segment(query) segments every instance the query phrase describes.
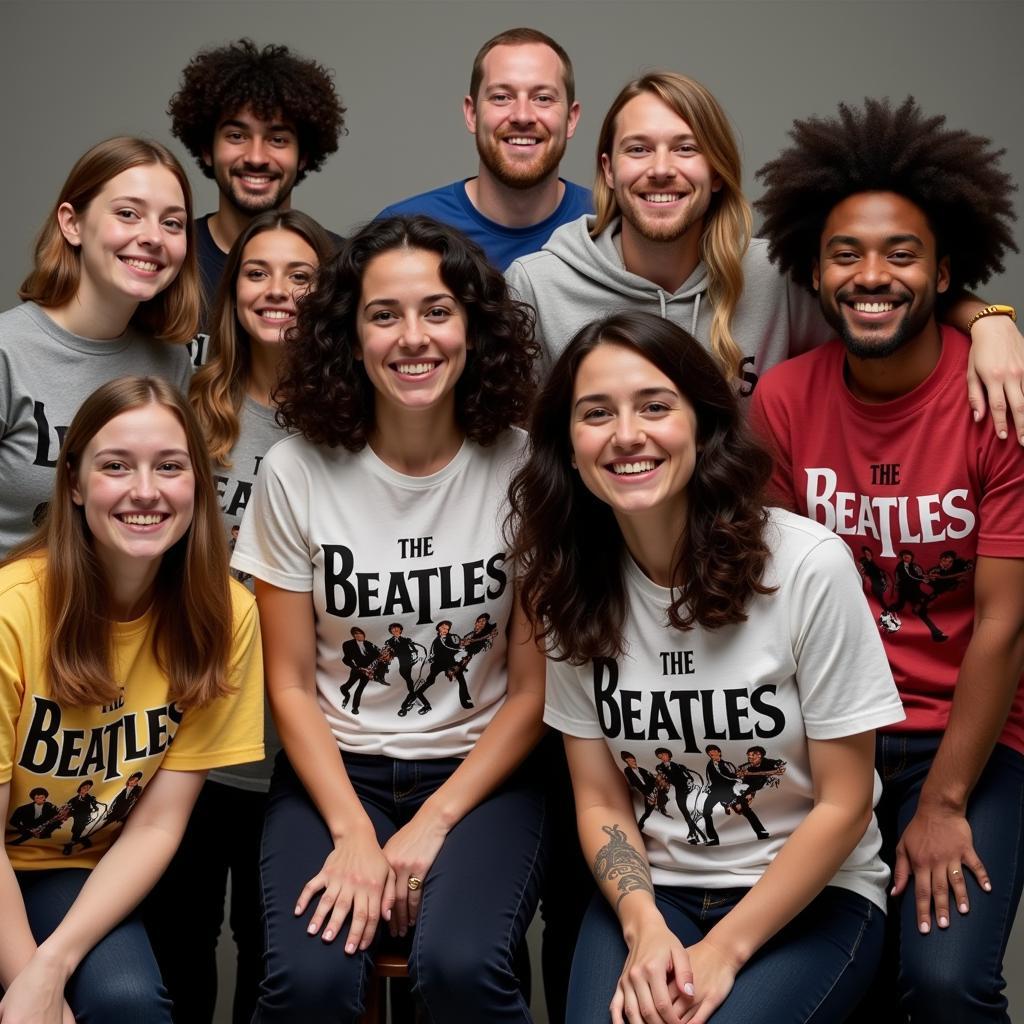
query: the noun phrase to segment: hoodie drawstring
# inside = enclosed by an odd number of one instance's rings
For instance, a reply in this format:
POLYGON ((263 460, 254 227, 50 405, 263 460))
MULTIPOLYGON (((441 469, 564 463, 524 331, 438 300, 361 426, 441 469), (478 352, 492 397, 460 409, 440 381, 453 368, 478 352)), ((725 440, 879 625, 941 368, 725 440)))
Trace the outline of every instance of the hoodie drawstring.
POLYGON ((667 320, 667 308, 665 292, 658 287, 657 292, 660 304, 660 317, 667 320))
POLYGON ((697 292, 694 298, 692 322, 690 334, 696 337, 697 325, 700 307, 701 293, 697 292))

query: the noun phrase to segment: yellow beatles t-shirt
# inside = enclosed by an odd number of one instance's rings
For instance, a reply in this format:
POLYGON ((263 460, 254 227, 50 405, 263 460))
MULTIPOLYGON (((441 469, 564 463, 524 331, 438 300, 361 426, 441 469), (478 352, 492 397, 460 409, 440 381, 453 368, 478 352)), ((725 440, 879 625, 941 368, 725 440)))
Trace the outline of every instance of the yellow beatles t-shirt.
POLYGON ((14 869, 93 868, 119 833, 124 822, 161 765, 178 771, 201 770, 258 760, 263 757, 263 678, 258 617, 253 596, 232 580, 233 626, 230 678, 237 691, 202 707, 181 711, 169 698, 169 682, 155 660, 152 641, 154 619, 150 615, 113 626, 113 665, 122 696, 108 707, 62 708, 48 696, 42 556, 19 560, 0 570, 0 784, 10 781, 10 795, 5 824, 5 848, 14 869))

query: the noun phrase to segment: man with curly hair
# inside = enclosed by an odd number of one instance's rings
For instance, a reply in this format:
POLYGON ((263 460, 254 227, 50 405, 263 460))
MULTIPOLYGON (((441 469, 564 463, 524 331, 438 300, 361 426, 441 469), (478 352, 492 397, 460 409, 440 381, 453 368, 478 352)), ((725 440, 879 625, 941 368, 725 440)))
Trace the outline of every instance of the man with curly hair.
MULTIPOLYGON (((859 109, 841 105, 838 118, 812 118, 794 123, 792 145, 758 172, 768 187, 760 203, 770 255, 784 272, 815 292, 837 339, 766 374, 754 395, 752 418, 778 452, 775 483, 783 502, 843 535, 854 553, 868 541, 898 579, 900 564, 950 564, 952 539, 967 571, 943 597, 943 630, 940 634, 925 616, 932 576, 917 570, 915 615, 894 626, 882 595, 875 587, 866 597, 882 627, 882 637, 908 718, 878 735, 877 766, 885 787, 877 809, 888 860, 895 868, 890 919, 891 952, 863 1020, 1008 1021, 1001 962, 1024 879, 1024 697, 1020 685, 1024 654, 1024 453, 964 414, 961 395, 969 350, 968 337, 937 320, 951 293, 986 281, 1014 245, 1011 231, 1013 186, 989 140, 945 127, 944 117, 927 117, 910 98, 898 107, 872 99, 859 109)), ((1012 314, 1008 307, 992 307, 979 314, 983 319, 1012 314)))
POLYGON ((378 219, 397 214, 425 214, 459 229, 481 246, 496 269, 503 270, 516 258, 539 249, 557 227, 592 211, 591 191, 559 177, 558 169, 568 141, 574 134, 581 107, 575 99, 573 67, 567 53, 554 39, 533 28, 508 29, 485 42, 474 59, 468 95, 462 101, 467 130, 475 136, 479 160, 476 175, 390 205, 378 215, 378 219))
MULTIPOLYGON (((320 170, 327 157, 335 151, 344 128, 344 108, 334 88, 333 73, 316 61, 293 54, 286 46, 270 44, 260 49, 251 40, 243 38, 228 45, 199 52, 184 69, 180 89, 171 99, 168 110, 174 134, 189 151, 206 177, 215 180, 220 192, 218 210, 195 221, 206 319, 231 245, 254 216, 268 210, 290 208, 292 189, 310 173, 320 170)), ((201 343, 195 363, 202 362, 201 343)))

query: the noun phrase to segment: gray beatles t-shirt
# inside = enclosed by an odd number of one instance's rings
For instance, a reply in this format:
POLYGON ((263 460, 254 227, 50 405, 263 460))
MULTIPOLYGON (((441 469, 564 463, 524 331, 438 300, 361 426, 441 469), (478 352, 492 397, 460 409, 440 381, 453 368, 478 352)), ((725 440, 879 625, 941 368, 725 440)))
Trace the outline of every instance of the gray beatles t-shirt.
POLYGON ((36 303, 26 303, 0 314, 0 558, 28 537, 45 512, 54 483, 54 470, 65 431, 82 402, 100 385, 123 375, 149 375, 161 377, 185 392, 192 371, 186 346, 154 340, 130 328, 118 339, 99 341, 79 337, 59 326, 36 303))

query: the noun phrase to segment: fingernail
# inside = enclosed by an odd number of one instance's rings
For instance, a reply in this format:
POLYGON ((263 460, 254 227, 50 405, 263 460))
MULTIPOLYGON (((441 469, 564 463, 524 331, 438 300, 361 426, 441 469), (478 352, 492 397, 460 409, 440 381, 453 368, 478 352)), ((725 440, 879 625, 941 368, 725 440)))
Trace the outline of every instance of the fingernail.
POLYGON ((999 438, 1002 439, 1006 439, 1008 433, 1004 430, 1000 430, 998 434, 999 438))
POLYGON ((959 911, 963 914, 967 913, 969 909, 967 902, 962 902, 959 906, 959 911))
POLYGON ((692 997, 695 993, 695 990, 693 984, 688 982, 683 986, 683 990, 685 994, 692 997))
POLYGON ((391 910, 389 909, 384 911, 384 917, 385 921, 391 921, 391 910))
POLYGON ((323 935, 323 939, 326 941, 330 941, 333 937, 334 933, 330 930, 326 930, 323 935))
POLYGON ((990 892, 992 889, 991 882, 986 881, 981 885, 985 891, 990 892))
POLYGON ((351 954, 356 951, 356 947, 354 943, 348 943, 345 948, 346 953, 351 954))
POLYGON ((296 906, 294 910, 294 914, 297 916, 301 914, 302 910, 301 906, 297 905, 296 906))
POLYGON ((317 929, 315 923, 311 922, 307 928, 307 934, 315 934, 317 929))
POLYGON ((972 412, 972 417, 974 422, 978 422, 981 414, 977 409, 972 412))
POLYGON ((944 928, 948 927, 949 922, 947 917, 942 916, 938 918, 938 924, 940 928, 944 928))
POLYGON ((930 929, 930 924, 926 921, 922 921, 919 925, 919 930, 921 934, 925 934, 929 933, 930 929))

